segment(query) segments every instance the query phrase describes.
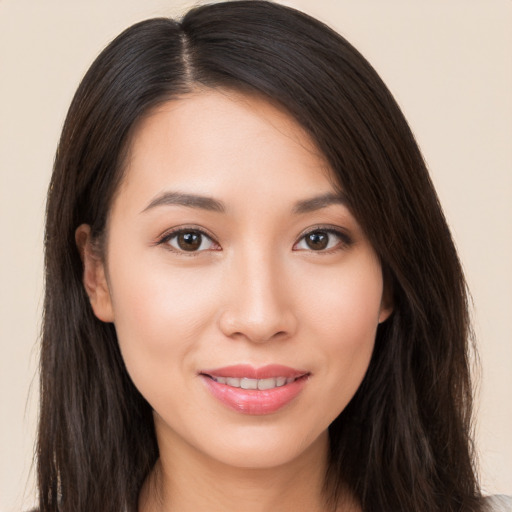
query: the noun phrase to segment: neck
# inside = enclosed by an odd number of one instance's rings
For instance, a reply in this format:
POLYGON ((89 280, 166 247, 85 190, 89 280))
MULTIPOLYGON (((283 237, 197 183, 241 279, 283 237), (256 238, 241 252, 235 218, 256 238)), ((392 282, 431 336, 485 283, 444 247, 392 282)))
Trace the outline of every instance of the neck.
MULTIPOLYGON (((139 501, 139 512, 177 512, 216 511, 231 512, 243 510, 247 512, 265 512, 269 510, 278 510, 282 512, 295 512, 299 510, 308 510, 308 512, 334 512, 327 505, 324 498, 323 489, 327 464, 328 442, 326 431, 298 458, 276 467, 264 468, 242 468, 229 466, 200 453, 189 445, 176 447, 177 443, 159 442, 160 458, 144 484, 139 501)), ((351 512, 358 509, 346 505, 335 510, 351 512)))

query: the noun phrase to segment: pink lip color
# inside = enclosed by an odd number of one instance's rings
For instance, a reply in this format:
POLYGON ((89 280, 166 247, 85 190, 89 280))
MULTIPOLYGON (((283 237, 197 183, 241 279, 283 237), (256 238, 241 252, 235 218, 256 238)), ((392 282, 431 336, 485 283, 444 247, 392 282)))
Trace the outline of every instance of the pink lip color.
POLYGON ((251 415, 260 415, 269 414, 277 411, 292 401, 302 390, 307 380, 309 372, 278 365, 270 365, 258 368, 254 368, 248 365, 237 365, 228 367, 202 371, 201 375, 210 392, 220 401, 235 411, 251 415), (208 376, 260 379, 282 377, 298 379, 288 384, 267 390, 247 390, 230 386, 216 382, 208 376))
POLYGON ((276 365, 274 364, 256 368, 249 365, 237 365, 200 371, 202 374, 220 377, 229 377, 259 379, 283 377, 290 378, 296 378, 309 373, 305 370, 296 369, 281 365, 276 365))

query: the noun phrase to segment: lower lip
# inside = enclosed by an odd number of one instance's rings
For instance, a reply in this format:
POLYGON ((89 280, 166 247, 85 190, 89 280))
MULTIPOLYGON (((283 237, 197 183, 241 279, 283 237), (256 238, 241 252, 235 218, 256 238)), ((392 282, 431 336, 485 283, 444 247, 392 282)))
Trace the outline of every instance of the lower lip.
POLYGON ((291 402, 302 390, 307 380, 307 376, 300 377, 291 383, 278 387, 266 390, 247 390, 230 386, 216 382, 211 378, 203 375, 202 377, 211 393, 221 402, 230 408, 241 413, 251 415, 261 415, 270 414, 276 412, 291 402))

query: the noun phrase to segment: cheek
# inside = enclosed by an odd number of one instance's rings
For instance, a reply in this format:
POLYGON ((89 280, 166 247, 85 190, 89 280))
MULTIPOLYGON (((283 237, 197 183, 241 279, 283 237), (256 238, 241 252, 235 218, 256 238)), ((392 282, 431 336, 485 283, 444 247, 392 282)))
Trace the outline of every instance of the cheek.
POLYGON ((366 265, 348 266, 334 275, 327 276, 323 279, 317 274, 314 286, 308 288, 316 291, 302 296, 303 305, 301 308, 306 316, 308 332, 306 338, 316 339, 316 344, 310 348, 322 356, 318 365, 318 372, 325 376, 324 396, 326 401, 330 401, 329 412, 331 421, 343 410, 357 390, 368 368, 374 346, 381 304, 383 286, 380 265, 370 260, 366 265))
POLYGON ((357 346, 369 339, 373 340, 378 323, 382 299, 383 283, 380 265, 371 257, 355 259, 335 272, 331 271, 312 275, 309 281, 303 282, 301 298, 301 308, 308 316, 310 325, 315 325, 326 333, 325 339, 335 344, 344 344, 357 346))
POLYGON ((153 262, 136 266, 129 260, 118 259, 116 267, 111 274, 111 282, 115 283, 112 292, 115 319, 114 321, 121 352, 130 376, 141 392, 156 382, 168 382, 184 370, 193 368, 194 355, 198 348, 197 342, 210 322, 215 310, 215 296, 208 291, 213 287, 206 285, 204 276, 199 272, 182 272, 165 265, 157 265, 153 262))

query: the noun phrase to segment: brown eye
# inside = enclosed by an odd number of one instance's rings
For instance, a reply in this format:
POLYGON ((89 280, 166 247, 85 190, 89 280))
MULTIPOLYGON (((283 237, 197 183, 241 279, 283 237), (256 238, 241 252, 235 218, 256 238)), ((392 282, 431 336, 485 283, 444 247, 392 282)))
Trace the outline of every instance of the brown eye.
POLYGON ((180 233, 177 237, 177 243, 180 249, 187 251, 194 251, 198 249, 201 245, 202 239, 202 235, 195 233, 180 233))
POLYGON ((322 251, 327 252, 327 250, 347 247, 351 245, 352 241, 348 235, 340 231, 332 229, 316 229, 302 236, 298 243, 294 246, 294 250, 306 250, 319 252, 322 251))
POLYGON ((308 247, 313 250, 321 250, 325 249, 328 245, 329 241, 329 234, 325 232, 319 231, 315 231, 317 232, 310 233, 305 236, 305 241, 308 247))
POLYGON ((196 230, 181 230, 183 231, 178 231, 171 234, 162 241, 168 244, 174 249, 181 252, 198 252, 210 249, 212 249, 214 242, 206 235, 200 231, 196 230))

